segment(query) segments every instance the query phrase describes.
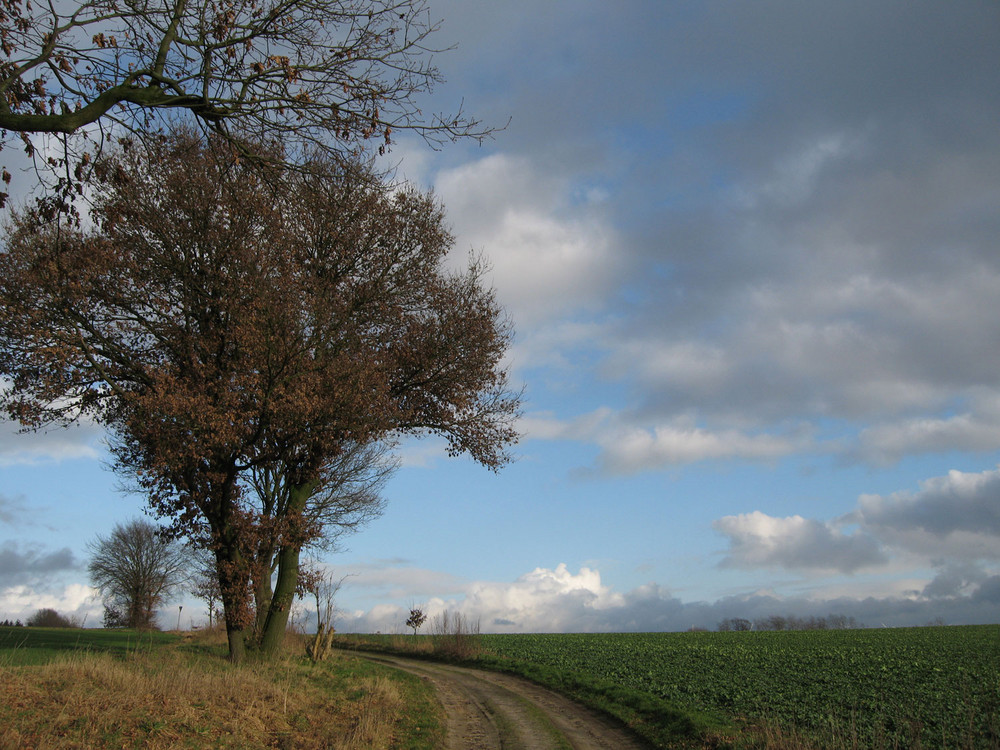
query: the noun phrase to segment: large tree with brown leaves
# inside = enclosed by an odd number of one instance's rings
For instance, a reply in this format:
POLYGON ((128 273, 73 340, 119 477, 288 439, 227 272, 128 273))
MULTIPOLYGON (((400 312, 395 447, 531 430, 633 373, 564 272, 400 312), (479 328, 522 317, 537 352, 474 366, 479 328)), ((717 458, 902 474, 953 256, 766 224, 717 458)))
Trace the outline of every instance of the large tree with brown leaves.
MULTIPOLYGON (((449 449, 494 469, 507 462, 520 395, 510 392, 502 362, 512 332, 477 263, 456 274, 443 265, 453 240, 444 227, 442 209, 429 194, 384 184, 362 166, 320 158, 305 171, 282 169, 267 174, 225 142, 180 134, 118 152, 98 166, 92 228, 76 228, 27 214, 16 217, 0 260, 0 373, 12 382, 3 402, 10 416, 31 427, 92 416, 109 427, 118 466, 149 494, 154 509, 172 520, 175 530, 202 538, 216 553, 232 659, 241 659, 257 621, 265 648, 272 648, 286 623, 303 547, 321 536, 339 497, 365 498, 366 478, 351 486, 362 494, 341 491, 357 466, 344 458, 404 434, 432 432, 446 437, 449 449), (262 580, 264 562, 277 568, 274 589, 265 599, 268 615, 254 618, 254 585, 262 580)), ((282 162, 280 152, 263 148, 264 161, 282 162)))

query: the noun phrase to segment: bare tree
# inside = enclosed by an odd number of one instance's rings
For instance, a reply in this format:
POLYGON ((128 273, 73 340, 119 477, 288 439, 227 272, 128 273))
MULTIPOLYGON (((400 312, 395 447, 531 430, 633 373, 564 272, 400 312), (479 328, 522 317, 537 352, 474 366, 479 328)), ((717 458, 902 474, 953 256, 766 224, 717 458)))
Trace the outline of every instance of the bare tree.
POLYGON ((425 0, 166 0, 157 3, 96 0, 67 3, 0 0, 0 130, 18 135, 29 156, 36 152, 28 133, 60 134, 66 157, 54 161, 63 199, 72 198, 94 161, 95 152, 107 135, 144 134, 186 112, 205 128, 237 142, 244 138, 282 140, 289 152, 307 147, 341 151, 373 140, 383 150, 396 132, 415 131, 434 144, 461 137, 483 138, 491 131, 461 112, 426 116, 417 101, 441 80, 429 41, 440 25, 432 19, 425 0), (83 133, 89 141, 72 150, 70 135, 83 133))
POLYGON ((307 644, 306 651, 313 662, 323 661, 327 657, 335 631, 334 624, 336 613, 335 597, 348 576, 341 576, 338 580, 331 571, 322 571, 315 567, 309 565, 301 574, 299 580, 300 592, 314 596, 316 606, 317 628, 313 639, 307 644))
POLYGON ((202 549, 191 550, 198 561, 191 583, 190 591, 192 595, 206 603, 208 616, 208 626, 210 630, 218 620, 222 602, 222 594, 214 557, 208 550, 202 549))
POLYGON ((717 627, 719 632, 730 632, 734 631, 739 632, 749 631, 753 629, 753 624, 750 620, 743 618, 727 618, 720 621, 717 627))
POLYGON ((153 523, 139 519, 123 525, 118 523, 107 538, 100 536, 88 545, 91 552, 91 559, 88 568, 92 584, 99 589, 104 601, 106 626, 141 628, 154 628, 156 610, 170 599, 189 578, 190 553, 179 543, 164 538, 153 523))
MULTIPOLYGON (((333 551, 342 536, 353 533, 382 513, 385 504, 380 490, 398 465, 391 451, 394 444, 384 441, 367 444, 347 442, 339 453, 330 457, 320 470, 316 484, 306 499, 301 515, 301 524, 319 531, 303 547, 333 551)), ((251 501, 256 501, 261 526, 252 566, 252 573, 258 634, 269 632, 269 621, 287 611, 291 593, 287 581, 295 544, 292 528, 282 520, 287 519, 295 488, 293 465, 281 460, 253 466, 250 471, 251 501), (283 559, 285 572, 282 598, 274 598, 275 580, 283 559)))

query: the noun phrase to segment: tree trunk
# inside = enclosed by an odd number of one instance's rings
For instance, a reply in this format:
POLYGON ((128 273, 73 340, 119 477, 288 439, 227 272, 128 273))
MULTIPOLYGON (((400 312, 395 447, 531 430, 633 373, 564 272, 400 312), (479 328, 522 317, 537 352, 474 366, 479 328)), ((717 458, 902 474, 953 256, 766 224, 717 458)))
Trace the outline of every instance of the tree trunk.
POLYGON ((246 657, 246 638, 247 634, 245 629, 240 629, 236 627, 232 627, 227 616, 227 636, 229 651, 229 660, 234 663, 238 664, 243 662, 246 657))
POLYGON ((240 545, 240 534, 234 522, 235 503, 233 494, 235 490, 235 470, 231 470, 221 489, 218 504, 208 516, 212 528, 215 544, 216 564, 226 625, 230 660, 236 664, 246 659, 247 643, 253 621, 249 598, 250 572, 247 560, 240 545))
POLYGON ((261 638, 261 650, 267 656, 274 656, 279 652, 287 627, 291 606, 295 596, 298 579, 300 550, 298 545, 281 546, 278 555, 278 575, 261 638))
POLYGON ((258 549, 258 559, 255 564, 256 578, 254 585, 255 611, 256 615, 255 624, 255 632, 258 638, 262 638, 265 631, 273 597, 271 578, 272 574, 271 565, 273 558, 273 548, 258 549))
POLYGON ((226 626, 230 660, 235 663, 242 662, 246 656, 248 629, 248 613, 246 583, 242 574, 243 561, 237 551, 229 545, 219 547, 216 554, 222 593, 223 613, 226 626))
MULTIPOLYGON (((295 596, 298 580, 302 542, 299 534, 290 533, 278 552, 278 573, 260 642, 263 653, 269 657, 277 654, 282 644, 287 627, 291 606, 295 596)), ((287 509, 287 519, 299 519, 316 485, 312 482, 291 488, 287 509)))

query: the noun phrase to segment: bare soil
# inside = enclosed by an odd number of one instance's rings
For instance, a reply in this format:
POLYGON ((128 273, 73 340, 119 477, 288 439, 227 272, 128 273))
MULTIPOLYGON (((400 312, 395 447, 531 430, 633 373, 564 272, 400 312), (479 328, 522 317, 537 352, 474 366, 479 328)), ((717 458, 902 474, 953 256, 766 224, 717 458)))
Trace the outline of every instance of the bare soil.
POLYGON ((356 653, 365 658, 416 674, 432 684, 445 711, 447 731, 447 750, 549 750, 645 750, 650 747, 614 721, 552 691, 515 676, 382 654, 356 653))

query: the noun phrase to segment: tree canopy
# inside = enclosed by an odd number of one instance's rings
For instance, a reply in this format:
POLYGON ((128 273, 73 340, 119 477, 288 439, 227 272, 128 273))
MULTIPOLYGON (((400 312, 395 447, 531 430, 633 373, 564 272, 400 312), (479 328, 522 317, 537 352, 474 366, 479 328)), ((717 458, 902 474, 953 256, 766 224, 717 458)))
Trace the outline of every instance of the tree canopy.
POLYGON ((449 271, 443 262, 453 240, 444 226, 442 209, 430 195, 382 182, 362 164, 318 156, 307 171, 286 168, 278 146, 258 147, 275 168, 267 174, 226 141, 180 133, 117 151, 97 165, 92 228, 80 228, 25 213, 16 218, 0 261, 0 373, 12 382, 2 401, 11 416, 33 426, 91 416, 110 427, 118 468, 131 475, 177 532, 199 537, 215 551, 232 656, 240 659, 254 621, 252 583, 266 580, 262 565, 277 562, 278 576, 268 609, 282 632, 297 579, 299 552, 336 521, 345 501, 376 497, 377 480, 346 458, 406 434, 438 433, 450 448, 494 469, 507 462, 520 395, 510 391, 502 362, 512 332, 476 261, 463 272, 449 271), (278 495, 250 491, 255 470, 258 480, 269 472, 278 495))

